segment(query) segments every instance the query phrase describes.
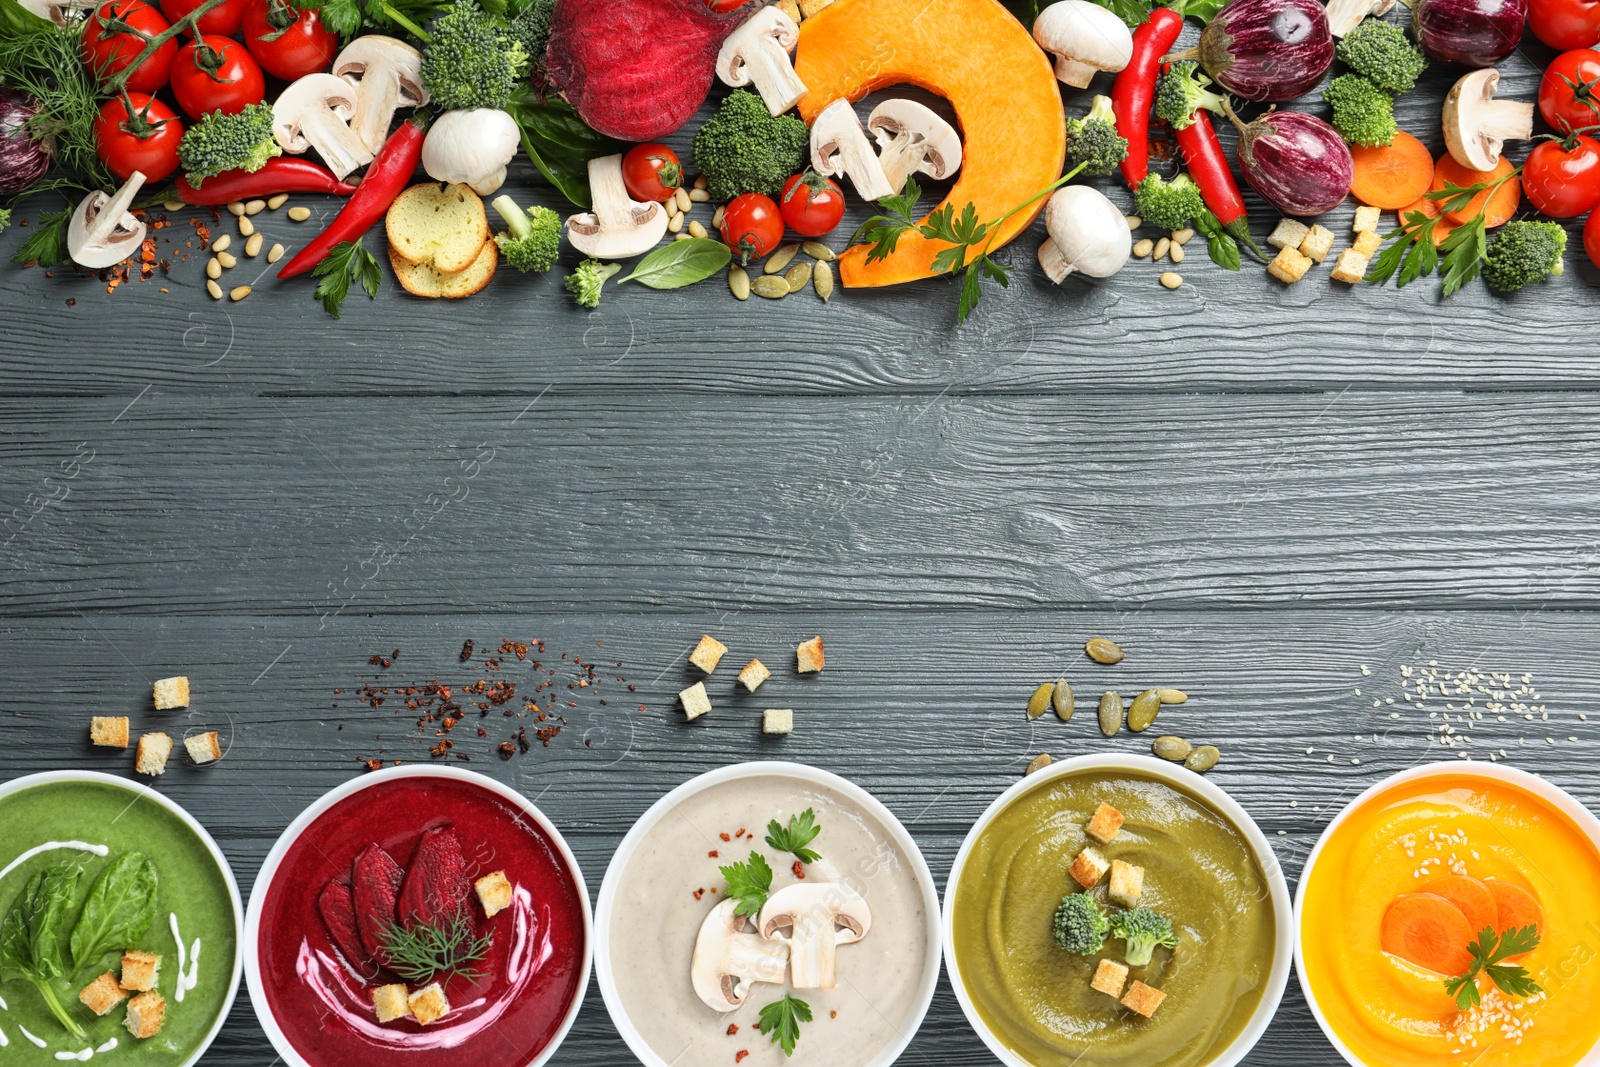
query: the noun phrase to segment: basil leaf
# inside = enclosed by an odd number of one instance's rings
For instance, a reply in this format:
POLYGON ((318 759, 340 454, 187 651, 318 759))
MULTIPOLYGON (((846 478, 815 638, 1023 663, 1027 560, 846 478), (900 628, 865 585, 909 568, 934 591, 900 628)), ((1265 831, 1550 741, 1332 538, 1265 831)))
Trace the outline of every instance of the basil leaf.
POLYGON ((506 108, 518 125, 524 150, 541 174, 566 198, 579 207, 590 207, 587 170, 589 160, 622 151, 620 143, 595 131, 585 123, 574 108, 554 98, 542 99, 530 88, 513 98, 506 108))
POLYGON ((1138 27, 1148 20, 1152 5, 1144 0, 1092 0, 1097 4, 1109 10, 1120 18, 1130 29, 1138 27))
POLYGON ((1237 239, 1225 228, 1208 208, 1196 215, 1194 221, 1196 228, 1206 237, 1208 252, 1214 262, 1225 269, 1238 272, 1241 268, 1241 254, 1237 239))
POLYGON ((697 283, 719 272, 728 265, 732 257, 732 250, 723 242, 705 238, 691 238, 683 241, 674 241, 651 252, 638 262, 631 273, 617 282, 637 281, 652 288, 666 290, 681 288, 697 283))
POLYGON ((151 861, 140 852, 129 852, 119 857, 105 869, 91 887, 71 936, 71 952, 75 967, 81 969, 111 951, 131 948, 155 920, 158 890, 158 876, 151 861))

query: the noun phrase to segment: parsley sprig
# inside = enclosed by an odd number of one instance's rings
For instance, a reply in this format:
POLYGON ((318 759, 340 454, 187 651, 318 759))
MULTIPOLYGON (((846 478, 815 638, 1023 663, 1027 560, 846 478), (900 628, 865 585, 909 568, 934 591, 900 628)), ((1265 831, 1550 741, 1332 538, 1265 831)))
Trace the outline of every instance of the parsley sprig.
POLYGON ((786 1056, 792 1056, 799 1037, 801 1023, 810 1023, 814 1018, 808 1002, 789 996, 785 997, 762 1008, 759 1014, 758 1030, 768 1035, 771 1042, 779 1044, 786 1056))
POLYGON ((1384 236, 1390 243, 1374 261, 1365 281, 1380 286, 1393 277, 1398 289, 1443 267, 1441 288, 1442 296, 1449 297, 1478 276, 1487 251, 1486 210, 1493 191, 1519 175, 1519 168, 1499 178, 1463 187, 1447 180, 1443 189, 1427 192, 1426 197, 1437 205, 1439 214, 1431 216, 1420 210, 1404 213, 1399 227, 1384 236), (1464 211, 1479 194, 1483 194, 1483 206, 1471 219, 1458 225, 1436 246, 1433 235, 1448 213, 1464 211))
POLYGON ((787 827, 783 826, 775 819, 770 822, 767 830, 766 843, 777 851, 794 854, 802 863, 809 864, 820 858, 818 853, 807 847, 819 835, 821 827, 817 825, 814 809, 808 808, 802 813, 790 817, 787 827))
POLYGON ((74 211, 70 206, 59 212, 40 214, 30 235, 11 259, 14 264, 25 266, 36 264, 45 268, 57 267, 68 261, 66 237, 74 211))
POLYGON ((756 916, 766 901, 770 891, 773 872, 767 861, 760 853, 752 851, 748 861, 720 867, 720 871, 727 882, 727 896, 738 901, 734 915, 739 916, 756 916))
POLYGON ((325 308, 334 318, 339 318, 342 304, 349 292, 352 281, 357 281, 370 297, 374 299, 382 281, 382 271, 377 259, 358 240, 335 245, 313 271, 313 276, 320 278, 314 295, 322 300, 325 308))
POLYGON ((1519 965, 1503 963, 1506 959, 1530 952, 1540 944, 1540 935, 1537 926, 1510 928, 1498 935, 1488 926, 1480 932, 1476 941, 1468 946, 1472 961, 1466 973, 1444 980, 1446 991, 1454 999, 1458 1009, 1464 1011, 1479 1005, 1481 999, 1476 979, 1481 974, 1486 974, 1500 991, 1512 996, 1527 997, 1543 990, 1525 969, 1519 965))

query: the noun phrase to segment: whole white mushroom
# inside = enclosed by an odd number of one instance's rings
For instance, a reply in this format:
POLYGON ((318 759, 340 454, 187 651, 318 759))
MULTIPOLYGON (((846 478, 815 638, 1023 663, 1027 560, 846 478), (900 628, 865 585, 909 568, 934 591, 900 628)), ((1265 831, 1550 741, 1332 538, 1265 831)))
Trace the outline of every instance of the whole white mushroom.
POLYGON ((1132 235, 1124 214, 1103 194, 1087 185, 1069 185, 1053 193, 1045 208, 1045 222, 1049 237, 1040 247, 1038 256, 1041 267, 1052 281, 1059 284, 1070 274, 1077 273, 1096 278, 1109 277, 1119 272, 1129 260, 1132 246, 1132 235))

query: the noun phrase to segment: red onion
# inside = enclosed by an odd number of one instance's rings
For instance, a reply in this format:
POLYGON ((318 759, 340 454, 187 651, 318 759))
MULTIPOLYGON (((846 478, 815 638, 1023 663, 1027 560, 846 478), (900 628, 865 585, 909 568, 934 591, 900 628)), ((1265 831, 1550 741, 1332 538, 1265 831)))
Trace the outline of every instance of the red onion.
POLYGON ((37 183, 48 170, 53 157, 46 143, 35 139, 25 127, 37 112, 37 105, 33 98, 22 92, 0 87, 0 193, 9 194, 21 193, 37 183))
POLYGON ((1414 34, 1428 54, 1442 61, 1477 68, 1494 66, 1506 59, 1516 50, 1521 40, 1528 11, 1528 0, 1421 0, 1414 6, 1412 17, 1414 34))
POLYGON ((1338 206, 1349 192, 1354 176, 1353 156, 1343 139, 1326 121, 1300 112, 1273 111, 1245 125, 1234 118, 1240 134, 1237 153, 1242 172, 1255 192, 1288 216, 1308 217, 1322 214, 1338 206))
POLYGON ((1335 46, 1322 4, 1314 0, 1231 0, 1205 28, 1199 46, 1199 59, 1207 74, 1227 92, 1252 101, 1284 101, 1300 96, 1318 84, 1333 62, 1335 46))

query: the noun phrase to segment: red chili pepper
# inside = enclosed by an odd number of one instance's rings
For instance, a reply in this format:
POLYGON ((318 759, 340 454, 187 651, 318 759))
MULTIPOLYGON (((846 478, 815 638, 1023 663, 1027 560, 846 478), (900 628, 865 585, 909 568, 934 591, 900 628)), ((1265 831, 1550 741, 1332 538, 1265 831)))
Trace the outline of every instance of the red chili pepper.
POLYGON ((1121 171, 1130 188, 1138 186, 1149 174, 1149 117, 1162 57, 1168 53, 1180 34, 1183 26, 1183 15, 1168 8, 1158 6, 1133 33, 1133 54, 1130 62, 1116 77, 1111 94, 1118 132, 1129 140, 1128 153, 1121 165, 1121 171))
POLYGON ((308 160, 291 157, 272 157, 259 171, 229 170, 203 180, 198 188, 190 184, 186 176, 180 176, 178 182, 180 197, 187 205, 214 206, 285 192, 300 192, 347 196, 355 192, 357 185, 336 179, 326 168, 308 160))
POLYGON ((429 116, 424 112, 416 115, 392 133, 371 163, 355 192, 324 232, 293 257, 279 273, 279 278, 290 278, 309 271, 318 265, 337 244, 358 239, 380 220, 411 179, 418 164, 429 116))
POLYGON ((1259 254, 1259 250, 1250 234, 1244 201, 1206 110, 1196 110, 1192 124, 1176 133, 1176 138, 1185 167, 1200 190, 1204 202, 1229 234, 1259 254))

